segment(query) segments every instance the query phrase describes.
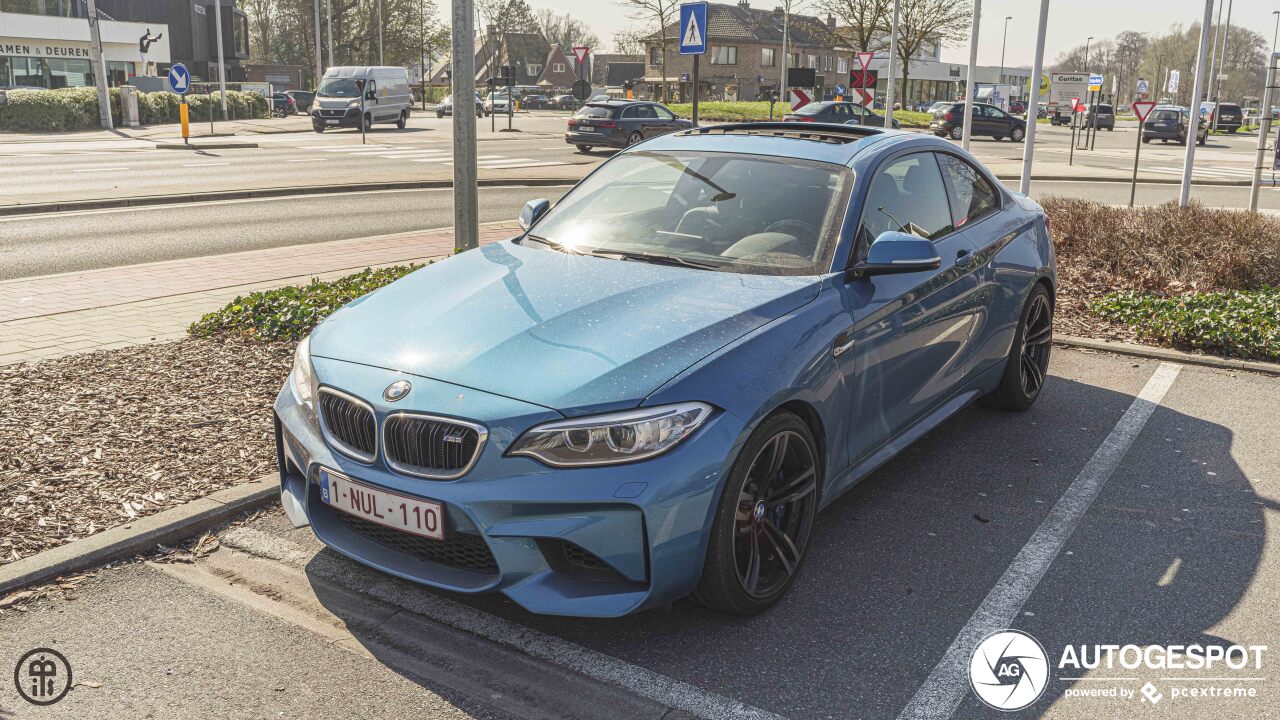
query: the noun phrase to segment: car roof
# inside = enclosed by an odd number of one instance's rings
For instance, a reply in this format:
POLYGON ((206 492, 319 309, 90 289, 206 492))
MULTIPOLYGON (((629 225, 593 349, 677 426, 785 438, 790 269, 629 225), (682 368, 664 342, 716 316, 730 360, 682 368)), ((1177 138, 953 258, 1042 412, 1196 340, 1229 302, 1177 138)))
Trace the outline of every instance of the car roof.
POLYGON ((656 137, 637 147, 635 151, 681 151, 726 152, 801 159, 850 166, 858 156, 872 148, 879 150, 893 147, 918 145, 922 148, 954 148, 950 142, 929 135, 864 126, 823 123, 751 122, 707 125, 656 137))

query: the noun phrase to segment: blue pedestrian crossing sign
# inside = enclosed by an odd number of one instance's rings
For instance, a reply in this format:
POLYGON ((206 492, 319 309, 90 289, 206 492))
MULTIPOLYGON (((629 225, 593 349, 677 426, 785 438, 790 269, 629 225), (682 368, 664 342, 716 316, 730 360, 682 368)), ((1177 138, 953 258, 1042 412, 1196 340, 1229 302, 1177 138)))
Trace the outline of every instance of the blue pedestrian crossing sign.
POLYGON ((697 55, 704 54, 707 48, 706 35, 708 2, 693 2, 680 5, 679 36, 680 40, 679 51, 681 55, 697 55))
POLYGON ((191 77, 187 68, 182 63, 176 63, 170 68, 167 78, 169 87, 171 91, 179 95, 184 94, 190 89, 191 81, 191 77))

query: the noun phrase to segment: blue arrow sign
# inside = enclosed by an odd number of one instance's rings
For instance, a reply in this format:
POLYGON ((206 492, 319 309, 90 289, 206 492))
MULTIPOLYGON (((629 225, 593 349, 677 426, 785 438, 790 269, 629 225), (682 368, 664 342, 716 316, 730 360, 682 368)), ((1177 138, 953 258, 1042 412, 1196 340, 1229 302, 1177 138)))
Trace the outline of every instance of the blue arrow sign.
POLYGON ((171 91, 177 94, 184 94, 190 89, 191 77, 187 68, 182 63, 177 63, 170 68, 167 78, 169 87, 171 91))
POLYGON ((834 89, 836 95, 842 96, 846 94, 846 89, 845 85, 841 84, 837 84, 834 89))
POLYGON ((683 55, 697 55, 704 54, 707 48, 706 35, 708 6, 707 2, 693 2, 680 5, 679 40, 680 38, 679 52, 683 55))

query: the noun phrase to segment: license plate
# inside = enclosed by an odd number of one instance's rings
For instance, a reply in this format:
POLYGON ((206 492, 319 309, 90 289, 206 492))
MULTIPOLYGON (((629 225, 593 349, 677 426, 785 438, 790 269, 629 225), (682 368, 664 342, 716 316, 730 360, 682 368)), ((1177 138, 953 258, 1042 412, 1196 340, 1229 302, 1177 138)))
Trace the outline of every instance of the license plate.
POLYGON ((578 125, 577 130, 581 132, 594 132, 594 127, 590 125, 578 125))
POLYGON ((340 121, 335 119, 329 119, 331 120, 326 120, 326 124, 329 125, 338 125, 340 121))
POLYGON ((338 510, 374 523, 416 535, 438 540, 444 539, 442 506, 438 503, 408 497, 352 481, 349 477, 322 467, 319 472, 321 498, 324 503, 338 510))

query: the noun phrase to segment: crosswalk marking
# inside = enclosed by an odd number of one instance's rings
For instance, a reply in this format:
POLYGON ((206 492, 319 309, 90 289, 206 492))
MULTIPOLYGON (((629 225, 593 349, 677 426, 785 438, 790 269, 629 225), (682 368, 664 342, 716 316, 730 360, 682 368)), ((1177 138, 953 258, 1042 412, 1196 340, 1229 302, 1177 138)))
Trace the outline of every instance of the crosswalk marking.
MULTIPOLYGON (((452 147, 445 146, 420 148, 408 146, 367 145, 365 146, 303 146, 303 149, 312 149, 327 153, 342 153, 357 157, 374 157, 412 162, 453 165, 452 147)), ((489 169, 507 169, 566 165, 567 163, 554 160, 538 160, 525 157, 512 157, 495 154, 477 156, 478 167, 489 169)))

